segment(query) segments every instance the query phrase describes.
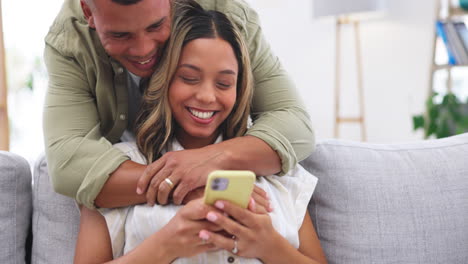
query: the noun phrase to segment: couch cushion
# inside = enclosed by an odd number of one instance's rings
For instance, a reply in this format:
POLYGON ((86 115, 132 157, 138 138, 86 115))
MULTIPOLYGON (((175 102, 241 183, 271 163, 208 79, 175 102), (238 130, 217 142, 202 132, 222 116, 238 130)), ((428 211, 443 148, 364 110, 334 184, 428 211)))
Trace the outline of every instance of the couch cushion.
POLYGON ((33 201, 34 208, 33 217, 33 237, 32 264, 54 264, 73 263, 74 252, 79 226, 79 211, 73 199, 59 194, 55 193, 52 187, 48 173, 46 161, 43 155, 35 165, 34 172, 33 201))
POLYGON ((27 161, 23 158, 15 154, 3 151, 0 151, 0 199, 1 203, 0 210, 0 263, 4 264, 13 263, 25 263, 25 246, 30 224, 32 205, 31 185, 32 181, 30 167, 27 161))
POLYGON ((334 140, 329 140, 318 143, 316 150, 309 158, 302 162, 303 166, 319 178, 318 184, 309 207, 319 238, 330 263, 467 263, 468 259, 468 133, 445 139, 423 141, 415 143, 382 145, 334 140))

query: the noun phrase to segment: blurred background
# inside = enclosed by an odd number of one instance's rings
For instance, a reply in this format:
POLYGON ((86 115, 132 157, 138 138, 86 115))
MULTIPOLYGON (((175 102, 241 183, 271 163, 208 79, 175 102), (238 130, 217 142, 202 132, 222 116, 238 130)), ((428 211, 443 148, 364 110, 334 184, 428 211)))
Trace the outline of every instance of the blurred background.
MULTIPOLYGON (((442 12, 446 12, 450 1, 438 0, 387 0, 382 14, 372 19, 366 19, 359 22, 359 43, 355 43, 356 31, 352 24, 341 23, 338 36, 337 16, 317 16, 317 1, 307 0, 248 0, 259 15, 265 36, 283 65, 295 82, 298 90, 310 114, 318 140, 337 137, 335 130, 336 122, 336 79, 340 81, 340 116, 361 116, 365 122, 366 139, 361 138, 363 127, 356 123, 342 123, 339 127, 339 138, 353 140, 364 140, 377 143, 386 143, 418 140, 441 135, 427 135, 428 121, 419 129, 415 130, 427 112, 426 105, 427 99, 437 91, 437 95, 432 102, 442 103, 445 94, 450 91, 466 106, 468 94, 468 67, 449 65, 447 51, 441 39, 436 38, 436 24, 442 12), (360 105, 358 90, 359 76, 362 78, 363 101, 360 105), (337 55, 341 65, 339 75, 336 71, 337 55), (361 76, 357 72, 358 64, 362 70, 361 76), (357 46, 361 60, 357 61, 357 46), (339 39, 340 51, 335 50, 339 39), (446 88, 449 79, 451 89, 446 88)), ((7 78, 9 129, 9 149, 32 162, 44 151, 42 131, 42 107, 47 86, 47 74, 42 58, 44 39, 49 27, 62 4, 62 0, 35 1, 31 0, 1 0, 7 78)), ((347 0, 328 1, 336 6, 347 0)), ((467 21, 463 12, 456 20, 467 21)))

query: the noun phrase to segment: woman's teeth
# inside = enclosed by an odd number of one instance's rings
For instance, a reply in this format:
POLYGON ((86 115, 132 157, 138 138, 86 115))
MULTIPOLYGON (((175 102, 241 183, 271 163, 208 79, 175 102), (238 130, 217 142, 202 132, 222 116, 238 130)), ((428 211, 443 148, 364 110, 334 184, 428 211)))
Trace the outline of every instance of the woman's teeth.
POLYGON ((207 112, 202 112, 194 110, 189 108, 189 112, 190 111, 192 115, 196 116, 198 118, 203 119, 207 119, 211 118, 214 114, 214 112, 213 111, 207 112))

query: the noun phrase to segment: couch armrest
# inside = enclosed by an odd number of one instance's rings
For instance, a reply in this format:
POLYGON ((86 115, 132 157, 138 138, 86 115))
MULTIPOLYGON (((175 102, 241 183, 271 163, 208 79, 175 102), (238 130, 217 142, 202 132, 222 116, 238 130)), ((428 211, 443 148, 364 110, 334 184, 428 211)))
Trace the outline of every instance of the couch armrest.
POLYGON ((57 193, 53 190, 48 172, 46 160, 43 154, 36 163, 34 168, 33 203, 34 207, 33 214, 33 238, 32 263, 37 264, 54 264, 73 263, 74 254, 76 241, 79 228, 79 211, 73 199, 57 193))
POLYGON ((30 167, 27 161, 20 156, 9 152, 0 151, 0 199, 1 203, 0 210, 0 263, 4 264, 13 263, 24 263, 26 251, 25 247, 31 221, 32 199, 31 183, 32 183, 30 167))

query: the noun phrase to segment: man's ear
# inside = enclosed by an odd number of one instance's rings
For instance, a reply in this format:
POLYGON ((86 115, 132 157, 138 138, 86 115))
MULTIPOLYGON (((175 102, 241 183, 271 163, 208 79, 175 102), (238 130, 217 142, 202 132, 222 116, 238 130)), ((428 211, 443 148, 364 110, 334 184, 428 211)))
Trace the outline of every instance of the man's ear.
POLYGON ((84 15, 88 23, 89 27, 94 28, 95 30, 95 26, 92 12, 90 7, 86 2, 85 0, 80 0, 81 7, 84 15))

